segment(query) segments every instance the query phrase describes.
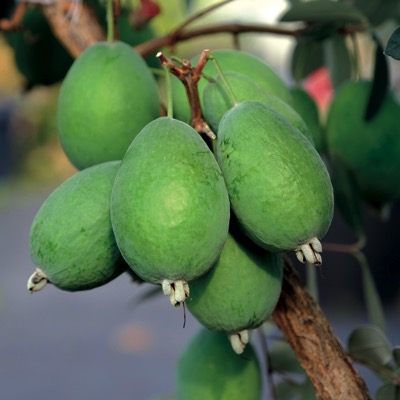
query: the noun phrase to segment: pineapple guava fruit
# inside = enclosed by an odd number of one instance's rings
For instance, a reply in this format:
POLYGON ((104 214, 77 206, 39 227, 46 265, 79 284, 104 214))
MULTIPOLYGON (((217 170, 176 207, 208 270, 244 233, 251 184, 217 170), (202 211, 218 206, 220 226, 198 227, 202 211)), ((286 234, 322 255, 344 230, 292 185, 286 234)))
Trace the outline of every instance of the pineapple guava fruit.
POLYGON ((160 105, 157 84, 142 57, 138 54, 127 44, 120 42, 98 42, 85 50, 75 61, 62 84, 59 97, 58 110, 58 127, 61 144, 68 158, 79 170, 102 162, 122 159, 132 140, 146 124, 160 115, 160 105))
POLYGON ((204 275, 191 283, 191 295, 187 302, 188 308, 200 323, 209 329, 224 332, 229 335, 234 351, 239 354, 242 352, 248 340, 248 330, 257 328, 270 317, 278 301, 281 292, 283 269, 282 255, 278 253, 272 253, 254 244, 251 240, 238 232, 229 234, 220 256, 214 266, 204 275))
MULTIPOLYGON (((261 86, 268 93, 273 94, 289 104, 291 103, 291 96, 289 88, 276 72, 263 61, 250 53, 238 50, 230 49, 220 49, 212 52, 219 65, 223 72, 234 71, 250 77, 255 82, 261 86)), ((183 85, 174 75, 172 78, 174 109, 176 114, 176 118, 188 123, 190 122, 190 110, 186 93, 183 85)), ((212 61, 208 61, 203 70, 204 74, 212 78, 217 78, 218 72, 212 61)), ((202 102, 202 94, 204 89, 207 84, 207 80, 203 78, 199 82, 198 88, 201 102, 202 102)), ((201 55, 197 55, 191 59, 192 65, 196 65, 201 55)))
POLYGON ((180 121, 167 117, 160 117, 147 125, 133 141, 126 154, 117 175, 112 193, 111 210, 112 223, 118 245, 125 259, 130 266, 142 279, 151 283, 162 285, 164 293, 170 296, 171 303, 175 305, 183 302, 189 293, 188 282, 204 274, 212 265, 219 256, 227 236, 230 214, 228 195, 221 171, 213 155, 199 134, 190 126, 180 121))
POLYGON ((366 121, 364 117, 367 102, 371 88, 372 82, 368 81, 350 81, 339 88, 330 106, 326 126, 326 140, 329 157, 339 159, 351 173, 364 199, 373 205, 380 206, 392 202, 400 196, 400 126, 398 122, 398 116, 400 112, 400 105, 394 97, 393 92, 389 91, 378 113, 370 120, 366 121))
MULTIPOLYGON (((301 116, 287 103, 276 96, 269 93, 257 83, 250 78, 242 74, 236 72, 228 71, 224 76, 232 91, 235 98, 236 103, 246 100, 257 100, 270 106, 287 118, 311 141, 313 141, 312 135, 301 116)), ((220 77, 216 77, 215 81, 207 84, 203 92, 203 113, 204 117, 214 132, 217 132, 219 123, 226 111, 233 107, 232 102, 228 95, 220 77)))
POLYGON ((105 284, 126 270, 126 264, 122 258, 116 243, 112 229, 109 210, 112 187, 116 173, 121 163, 119 160, 96 165, 79 172, 68 179, 55 189, 42 205, 35 217, 30 230, 30 252, 32 261, 38 268, 28 281, 28 289, 32 291, 39 291, 48 281, 63 290, 70 291, 88 290, 105 284))
POLYGON ((220 123, 217 140, 216 156, 224 176, 232 208, 242 228, 259 245, 273 251, 283 251, 294 250, 299 260, 317 264, 321 263, 321 246, 319 239, 323 237, 329 228, 333 215, 333 190, 328 172, 318 153, 312 145, 293 124, 271 108, 258 101, 244 101, 226 113, 220 123))
POLYGON ((262 395, 262 380, 260 364, 250 342, 241 356, 233 352, 228 339, 225 334, 201 328, 185 347, 178 361, 176 391, 178 400, 260 400, 262 395))

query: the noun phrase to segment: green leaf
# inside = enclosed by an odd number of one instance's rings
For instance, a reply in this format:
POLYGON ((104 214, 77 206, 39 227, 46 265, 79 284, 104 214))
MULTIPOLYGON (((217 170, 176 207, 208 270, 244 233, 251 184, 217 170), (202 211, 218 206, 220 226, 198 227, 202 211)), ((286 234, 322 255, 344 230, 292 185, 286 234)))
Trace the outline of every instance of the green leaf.
POLYGON ((354 176, 339 158, 335 157, 331 157, 330 162, 331 169, 332 183, 334 189, 335 203, 341 215, 350 228, 354 231, 358 238, 364 238, 365 234, 364 223, 362 213, 362 198, 357 188, 354 176))
POLYGON ((352 59, 350 55, 349 50, 346 44, 345 36, 338 34, 334 34, 324 42, 324 53, 325 63, 329 70, 331 80, 334 87, 336 88, 346 81, 350 79, 352 75, 352 59))
POLYGON ((387 331, 383 308, 379 294, 376 287, 375 282, 371 273, 369 265, 365 256, 362 252, 355 253, 355 255, 359 262, 361 268, 362 276, 362 281, 364 296, 365 301, 369 317, 372 323, 378 327, 384 332, 387 331))
POLYGON ((304 370, 301 366, 293 350, 289 344, 284 341, 280 341, 275 344, 270 350, 269 355, 270 368, 274 371, 282 373, 297 373, 304 374, 304 370))
POLYGON ((391 35, 386 46, 385 51, 384 50, 385 55, 389 56, 397 60, 400 60, 400 27, 398 27, 391 35))
POLYGON ((396 345, 393 349, 393 358, 397 366, 400 367, 400 346, 396 345))
POLYGON ((358 9, 339 1, 313 0, 314 1, 300 2, 293 3, 290 9, 279 19, 283 22, 303 21, 312 22, 330 22, 362 24, 366 24, 368 22, 366 17, 358 9))
POLYGON ((383 385, 378 389, 378 390, 375 397, 375 400, 400 400, 400 387, 395 385, 391 383, 387 383, 383 385))
POLYGON ((381 329, 375 326, 366 326, 364 327, 356 328, 351 334, 348 340, 348 345, 349 355, 355 360, 373 366, 385 366, 392 360, 392 348, 391 344, 381 329))
POLYGON ((373 38, 376 44, 375 57, 374 73, 372 85, 365 111, 365 121, 372 120, 379 111, 382 105, 386 95, 389 89, 389 71, 386 56, 384 55, 383 48, 378 38, 373 34, 373 38))
POLYGON ((316 40, 302 39, 298 39, 293 51, 292 55, 291 64, 291 70, 293 78, 299 83, 310 74, 324 65, 322 45, 320 41, 316 40))

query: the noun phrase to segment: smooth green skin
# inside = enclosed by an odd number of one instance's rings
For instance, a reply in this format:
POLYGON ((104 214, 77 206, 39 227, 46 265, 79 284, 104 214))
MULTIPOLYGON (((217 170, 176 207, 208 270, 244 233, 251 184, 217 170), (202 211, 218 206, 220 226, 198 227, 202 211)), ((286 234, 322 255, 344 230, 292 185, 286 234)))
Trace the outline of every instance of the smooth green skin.
POLYGON ((377 115, 371 121, 365 121, 363 117, 372 82, 362 81, 351 81, 341 87, 332 102, 328 115, 326 127, 326 139, 329 156, 340 159, 348 169, 352 172, 364 199, 374 204, 380 205, 392 202, 400 196, 400 125, 398 120, 400 112, 400 106, 396 101, 392 92, 389 92, 377 115))
POLYGON ((316 103, 312 97, 303 89, 297 87, 291 89, 293 104, 292 102, 293 107, 302 118, 311 134, 314 145, 317 151, 320 153, 324 151, 322 132, 320 121, 320 117, 318 107, 316 103))
POLYGON ((143 59, 127 44, 120 42, 99 42, 89 48, 75 61, 62 84, 58 104, 58 127, 60 140, 63 148, 70 161, 79 169, 87 168, 92 165, 111 160, 121 160, 133 139, 146 124, 160 115, 160 105, 156 81, 152 75, 143 59))
MULTIPOLYGON (((223 75, 230 86, 237 104, 246 100, 256 100, 270 106, 289 120, 313 143, 312 135, 302 117, 287 103, 276 96, 269 93, 253 80, 240 73, 229 71, 223 75)), ((206 86, 203 92, 203 113, 204 117, 215 133, 217 133, 219 124, 225 112, 232 108, 233 105, 229 97, 220 77, 217 77, 215 82, 209 82, 206 86)))
POLYGON ((226 335, 222 333, 210 331, 202 327, 189 342, 184 349, 178 361, 176 391, 178 400, 261 400, 262 392, 262 380, 260 364, 250 342, 246 347, 243 354, 239 356, 233 351, 226 335))
MULTIPOLYGON (((243 51, 231 49, 212 50, 212 55, 214 56, 223 72, 233 71, 241 73, 249 77, 263 88, 269 93, 278 97, 289 104, 291 103, 291 95, 288 87, 275 71, 262 60, 249 53, 243 51)), ((187 96, 183 85, 176 76, 172 76, 172 89, 175 117, 180 120, 189 123, 191 118, 187 96)), ((202 72, 208 76, 214 78, 218 77, 218 72, 215 67, 214 62, 209 60, 202 72)), ((200 79, 198 86, 201 105, 203 108, 202 99, 202 93, 208 81, 205 79, 200 79)), ((196 66, 201 55, 191 58, 192 65, 196 66)))
POLYGON ((30 252, 33 263, 44 271, 51 283, 62 290, 71 291, 78 291, 91 289, 105 284, 126 270, 113 234, 109 212, 111 192, 115 176, 121 162, 115 161, 97 165, 77 173, 68 179, 55 189, 42 205, 35 217, 30 230, 30 252))
POLYGON ((250 244, 229 234, 221 254, 215 265, 204 275, 190 284, 190 298, 186 302, 190 311, 200 323, 209 329, 229 333, 233 333, 248 329, 257 328, 269 318, 274 310, 280 295, 282 286, 283 263, 281 253, 271 253, 257 246, 253 243, 250 244))
POLYGON ((242 227, 250 237, 260 245, 270 250, 280 251, 293 250, 315 237, 320 238, 324 236, 330 225, 333 215, 333 192, 329 174, 317 151, 292 123, 264 104, 256 101, 245 101, 226 113, 220 123, 217 141, 216 157, 224 175, 230 198, 232 208, 242 227))
POLYGON ((220 169, 215 159, 200 135, 190 126, 180 121, 167 117, 161 117, 148 124, 135 139, 129 148, 116 177, 112 194, 111 213, 113 227, 119 247, 124 257, 133 270, 144 280, 158 285, 165 279, 189 281, 205 273, 219 256, 227 236, 230 214, 228 195, 220 169))

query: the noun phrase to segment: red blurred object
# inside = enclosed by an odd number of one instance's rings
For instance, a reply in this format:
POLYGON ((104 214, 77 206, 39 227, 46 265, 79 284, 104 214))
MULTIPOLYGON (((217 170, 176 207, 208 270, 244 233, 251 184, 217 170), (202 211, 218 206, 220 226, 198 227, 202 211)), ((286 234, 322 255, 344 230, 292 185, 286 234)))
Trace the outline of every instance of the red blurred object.
POLYGON ((304 84, 304 89, 310 94, 317 104, 321 111, 321 112, 325 113, 333 96, 334 92, 333 86, 331 82, 328 69, 325 67, 321 67, 312 73, 305 79, 304 84))

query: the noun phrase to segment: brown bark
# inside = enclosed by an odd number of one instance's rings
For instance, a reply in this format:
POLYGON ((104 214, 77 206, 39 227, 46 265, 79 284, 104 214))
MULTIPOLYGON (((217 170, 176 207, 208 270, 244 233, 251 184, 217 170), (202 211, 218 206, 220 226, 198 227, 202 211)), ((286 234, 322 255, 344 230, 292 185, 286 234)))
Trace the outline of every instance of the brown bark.
POLYGON ((351 360, 345 352, 340 342, 333 332, 329 321, 319 306, 309 294, 301 282, 297 273, 291 264, 286 259, 285 266, 282 294, 273 315, 274 320, 288 342, 294 350, 300 363, 306 372, 316 391, 317 398, 323 400, 346 400, 355 399, 359 400, 370 399, 365 383, 353 366, 351 360))
POLYGON ((102 41, 106 40, 105 32, 99 23, 93 11, 88 7, 84 5, 79 6, 78 10, 73 10, 70 3, 56 2, 57 3, 46 5, 42 5, 42 9, 52 29, 55 36, 59 39, 74 58, 78 57, 85 49, 98 41, 102 41))

